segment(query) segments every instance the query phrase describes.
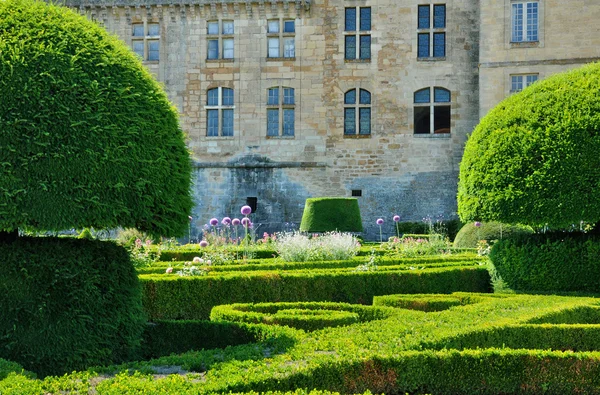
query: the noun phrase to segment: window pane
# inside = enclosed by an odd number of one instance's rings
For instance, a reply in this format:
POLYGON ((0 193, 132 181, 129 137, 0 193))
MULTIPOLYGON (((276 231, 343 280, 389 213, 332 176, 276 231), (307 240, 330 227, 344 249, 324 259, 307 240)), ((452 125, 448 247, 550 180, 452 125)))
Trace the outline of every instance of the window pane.
POLYGON ((284 41, 284 57, 288 58, 292 58, 295 57, 295 41, 293 37, 291 38, 285 38, 284 41))
POLYGON ((268 23, 268 33, 279 33, 279 20, 269 20, 268 23))
POLYGON ((222 88, 222 105, 225 106, 232 106, 234 103, 233 93, 233 89, 227 88, 222 88))
POLYGON ((345 93, 344 105, 345 104, 356 104, 356 91, 357 90, 353 89, 345 93))
POLYGON ((430 12, 429 5, 420 5, 418 8, 418 28, 421 29, 429 29, 430 27, 430 12))
POLYGON ((286 105, 293 105, 295 101, 294 100, 294 89, 292 88, 284 88, 284 97, 283 104, 286 105))
POLYGON ((527 41, 538 41, 538 2, 531 2, 527 4, 527 41))
POLYGON ((434 42, 433 53, 433 57, 444 57, 445 55, 445 33, 434 33, 433 36, 434 42))
POLYGON ((436 28, 445 28, 446 26, 446 6, 444 5, 434 5, 434 16, 433 27, 436 28))
POLYGON ((279 38, 268 38, 268 57, 275 58, 276 58, 280 57, 279 50, 279 38))
POLYGON ((268 109, 267 112, 267 135, 270 136, 278 136, 279 134, 279 110, 277 109, 268 109))
POLYGON ((434 133, 450 133, 450 126, 451 106, 434 106, 434 133))
POLYGON ((418 107, 414 107, 414 134, 430 134, 430 106, 420 106, 418 107))
POLYGON ((354 108, 345 108, 344 111, 344 134, 348 135, 352 135, 356 134, 356 112, 354 108))
POLYGON ((414 103, 430 103, 430 88, 426 88, 415 92, 414 97, 414 103))
POLYGON ((151 40, 153 41, 148 41, 148 60, 151 61, 159 61, 159 41, 157 40, 151 40))
POLYGON ((218 110, 207 110, 207 136, 218 136, 218 110))
POLYGON ((369 7, 361 7, 360 10, 360 30, 363 31, 367 31, 371 30, 371 8, 369 7))
POLYGON ((523 41, 523 3, 513 3, 512 6, 512 42, 519 42, 523 41))
POLYGON ((371 133, 371 109, 369 108, 360 108, 359 111, 360 124, 359 127, 359 134, 363 135, 367 135, 371 133))
POLYGON ((210 106, 216 106, 219 104, 218 101, 218 88, 216 88, 208 90, 207 95, 207 105, 210 106))
POLYGON ((527 75, 526 78, 526 86, 528 86, 532 84, 538 80, 538 75, 527 75))
POLYGON ((356 31, 356 8, 352 7, 354 8, 346 8, 345 11, 345 31, 356 31))
POLYGON ((293 20, 288 20, 284 21, 284 32, 287 33, 294 33, 295 31, 295 21, 293 20))
POLYGON ((416 55, 420 58, 424 58, 429 57, 429 33, 420 33, 422 34, 418 34, 418 55, 416 55))
POLYGON ((234 57, 234 40, 232 39, 223 39, 223 58, 226 59, 233 59, 234 57))
POLYGON ((511 91, 514 92, 518 92, 522 90, 523 88, 523 76, 519 75, 514 75, 512 76, 511 77, 511 91))
POLYGON ((360 93, 359 102, 361 104, 371 104, 371 95, 369 91, 362 89, 360 89, 360 93))
POLYGON ((222 120, 223 124, 222 129, 222 136, 233 136, 233 110, 231 109, 224 109, 226 110, 222 110, 222 120))
POLYGON ((451 102, 450 91, 449 91, 443 88, 434 88, 434 102, 438 103, 443 102, 451 102))
POLYGON ((270 88, 268 91, 268 99, 267 104, 270 105, 278 105, 279 103, 279 88, 270 88))
POLYGON ((371 36, 369 35, 363 35, 361 36, 360 37, 360 59, 370 59, 371 57, 371 36))
POLYGON ((218 35, 219 33, 219 26, 218 22, 208 22, 207 26, 208 34, 211 35, 218 35))
POLYGON ((133 24, 133 34, 131 34, 135 37, 142 37, 145 35, 144 32, 144 28, 143 24, 133 24))
POLYGON ((223 21, 223 34, 226 35, 230 35, 234 34, 234 22, 232 21, 223 21))
POLYGON ((208 51, 207 58, 210 59, 218 59, 218 40, 208 40, 208 51))
POLYGON ((286 136, 293 136, 294 134, 294 127, 295 119, 294 121, 295 110, 293 109, 284 109, 283 112, 283 135, 286 136))
POLYGON ((345 59, 356 59, 356 36, 352 35, 349 35, 345 36, 345 59))
POLYGON ((148 36, 159 36, 159 24, 155 23, 150 23, 152 24, 148 24, 148 36))
POLYGON ((143 59, 144 59, 144 42, 142 41, 134 41, 132 42, 133 46, 133 51, 139 56, 143 59))

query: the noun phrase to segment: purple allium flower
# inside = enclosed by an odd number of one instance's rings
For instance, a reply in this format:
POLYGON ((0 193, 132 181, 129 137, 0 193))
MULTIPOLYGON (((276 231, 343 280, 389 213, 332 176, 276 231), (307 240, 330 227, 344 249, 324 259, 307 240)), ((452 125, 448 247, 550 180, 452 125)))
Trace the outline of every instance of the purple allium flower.
POLYGON ((378 225, 382 225, 384 222, 385 221, 381 218, 380 218, 376 220, 376 222, 378 225))
POLYGON ((249 220, 248 227, 248 228, 253 229, 254 224, 250 221, 249 220))
POLYGON ((219 222, 217 218, 212 218, 209 222, 211 226, 217 226, 219 222))
POLYGON ((236 226, 240 225, 240 220, 238 218, 234 218, 231 223, 232 223, 232 225, 236 226))
POLYGON ((172 273, 173 269, 173 267, 169 267, 166 269, 166 273, 168 274, 172 273))
POLYGON ((203 240, 199 243, 200 247, 204 248, 208 246, 208 242, 205 240, 203 240))
POLYGON ((399 222, 400 220, 400 216, 398 215, 394 215, 393 217, 393 221, 395 222, 399 222))
POLYGON ((245 226, 249 226, 250 224, 250 219, 246 217, 244 217, 243 219, 242 217, 241 224, 245 226))
POLYGON ((241 214, 245 215, 246 216, 250 214, 251 214, 252 211, 250 206, 249 206, 246 205, 241 208, 241 214))
POLYGON ((231 224, 231 219, 228 217, 224 217, 221 222, 223 225, 227 225, 231 224))
POLYGON ((482 222, 476 221, 474 224, 475 227, 481 227, 482 224, 480 223, 482 222))

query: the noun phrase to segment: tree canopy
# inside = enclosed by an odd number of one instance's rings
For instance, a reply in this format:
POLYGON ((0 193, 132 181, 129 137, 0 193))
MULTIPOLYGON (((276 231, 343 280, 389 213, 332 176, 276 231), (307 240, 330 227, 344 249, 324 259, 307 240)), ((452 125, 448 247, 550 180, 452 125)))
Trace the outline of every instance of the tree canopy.
POLYGON ((178 115, 162 88, 123 42, 105 32, 101 27, 65 8, 33 0, 3 0, 0 4, 0 229, 8 232, 18 228, 53 230, 89 227, 103 228, 132 227, 156 235, 173 236, 185 233, 192 202, 190 194, 191 162, 183 134, 178 124, 178 115))
POLYGON ((582 221, 596 223, 600 219, 600 64, 595 63, 539 81, 521 92, 510 96, 499 104, 484 117, 468 139, 460 168, 458 195, 458 211, 461 219, 465 222, 474 220, 499 221, 507 223, 520 223, 536 226, 547 225, 557 228, 564 228, 582 221))

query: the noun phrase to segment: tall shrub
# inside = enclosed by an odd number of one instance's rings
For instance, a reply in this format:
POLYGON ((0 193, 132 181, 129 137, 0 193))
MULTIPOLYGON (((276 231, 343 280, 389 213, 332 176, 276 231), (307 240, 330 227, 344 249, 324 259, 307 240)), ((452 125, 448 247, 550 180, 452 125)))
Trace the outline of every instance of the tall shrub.
POLYGON ((362 232, 363 229, 358 200, 354 198, 320 197, 322 198, 308 198, 306 201, 300 227, 300 231, 305 232, 329 232, 333 231, 348 232, 362 232))

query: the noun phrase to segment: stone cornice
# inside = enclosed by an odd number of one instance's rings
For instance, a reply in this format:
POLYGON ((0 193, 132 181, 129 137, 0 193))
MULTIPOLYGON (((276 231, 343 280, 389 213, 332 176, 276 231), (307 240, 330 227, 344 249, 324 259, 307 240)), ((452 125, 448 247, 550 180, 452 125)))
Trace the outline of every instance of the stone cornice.
POLYGON ((292 3, 297 9, 302 7, 306 10, 310 10, 311 0, 58 0, 55 2, 71 7, 124 7, 167 6, 210 6, 234 4, 248 6, 255 4, 263 7, 265 4, 276 5, 279 3, 288 6, 292 3))

